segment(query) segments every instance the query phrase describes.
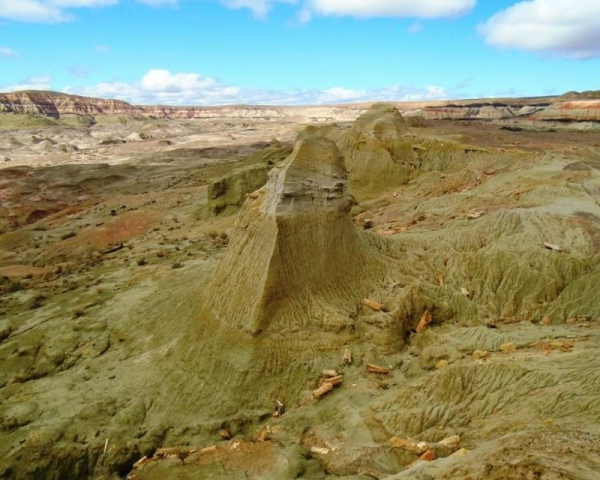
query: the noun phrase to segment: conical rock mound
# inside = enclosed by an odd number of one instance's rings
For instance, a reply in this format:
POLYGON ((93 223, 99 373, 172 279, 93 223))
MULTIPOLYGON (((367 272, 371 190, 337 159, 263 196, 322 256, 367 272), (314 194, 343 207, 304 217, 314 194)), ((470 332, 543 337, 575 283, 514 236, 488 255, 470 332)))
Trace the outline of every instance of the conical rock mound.
POLYGON ((346 166, 349 173, 349 190, 360 201, 375 197, 391 188, 398 187, 407 183, 415 169, 416 161, 411 142, 405 135, 407 131, 407 125, 396 107, 383 103, 376 103, 356 120, 350 132, 337 142, 346 159, 346 166))
POLYGON ((344 158, 334 143, 320 135, 316 129, 308 128, 299 138, 291 155, 282 166, 271 171, 267 185, 249 197, 242 208, 228 251, 219 267, 209 288, 208 304, 216 318, 228 327, 238 328, 252 334, 269 333, 288 333, 313 327, 317 332, 327 330, 337 331, 352 323, 350 316, 355 314, 363 287, 368 284, 370 273, 378 262, 370 258, 370 249, 354 226, 349 213, 352 201, 348 194, 344 158))

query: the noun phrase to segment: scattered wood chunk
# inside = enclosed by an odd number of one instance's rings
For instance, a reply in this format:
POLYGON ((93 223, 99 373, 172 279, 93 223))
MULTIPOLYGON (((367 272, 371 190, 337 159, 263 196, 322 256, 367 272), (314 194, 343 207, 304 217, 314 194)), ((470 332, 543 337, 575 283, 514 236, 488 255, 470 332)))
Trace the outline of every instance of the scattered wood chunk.
POLYGON ((343 355, 342 362, 344 365, 350 365, 352 362, 352 354, 350 348, 346 348, 344 351, 343 355))
POLYGON ((285 412, 285 405, 280 400, 276 400, 276 413, 278 417, 283 415, 285 412))
POLYGON ((445 281, 443 273, 438 276, 438 282, 440 286, 444 286, 445 285, 445 281))
POLYGON ((328 448, 313 446, 310 449, 310 453, 313 454, 322 455, 326 455, 329 453, 330 449, 328 448))
POLYGON ((515 352, 517 349, 517 348, 514 342, 510 342, 501 345, 500 348, 501 351, 507 353, 511 352, 515 352))
POLYGON ((416 329, 417 333, 420 333, 426 330, 429 325, 432 321, 432 315, 427 309, 423 314, 418 325, 416 329))
POLYGON ((558 251, 558 252, 562 251, 562 248, 559 246, 555 244, 547 242, 543 242, 545 243, 543 245, 548 249, 554 251, 558 251))
POLYGON ((313 398, 315 399, 319 399, 323 397, 329 393, 334 389, 334 385, 330 383, 324 383, 317 389, 313 391, 313 398))
POLYGON ((178 449, 174 448, 170 448, 165 447, 165 448, 158 448, 154 454, 155 457, 164 457, 172 455, 176 455, 178 449))
POLYGON ((145 464, 148 460, 147 456, 143 456, 143 457, 133 464, 132 468, 135 469, 139 468, 145 464))
POLYGON ((442 359, 436 364, 435 368, 439 370, 440 370, 448 366, 449 364, 448 360, 442 359))
POLYGON ((389 441, 390 445, 395 448, 400 448, 414 453, 420 455, 429 450, 428 446, 426 442, 417 442, 409 438, 404 438, 393 436, 389 441))
POLYGON ((468 219, 477 219, 483 216, 485 212, 483 211, 473 211, 475 212, 470 212, 467 216, 468 219))
POLYGON ((434 453, 430 450, 428 450, 422 454, 419 458, 420 460, 427 461, 432 461, 436 459, 437 458, 434 453))
POLYGON ((198 452, 201 454, 205 454, 212 453, 217 451, 217 447, 215 446, 210 446, 208 447, 203 448, 198 452))
POLYGON ((263 428, 260 432, 257 438, 257 441, 260 442, 267 442, 270 438, 270 433, 268 429, 267 428, 263 428))
POLYGON ((385 307, 384 305, 376 301, 368 299, 363 299, 363 304, 375 311, 382 311, 386 308, 385 307))
POLYGON ((481 350, 476 350, 472 355, 472 360, 474 360, 474 361, 487 359, 489 355, 487 351, 481 350))
POLYGON ((439 442, 438 443, 439 445, 452 448, 458 448, 459 445, 461 440, 459 435, 453 435, 446 438, 439 442))
POLYGON ((320 384, 322 385, 328 383, 334 386, 336 386, 340 385, 343 381, 343 377, 342 375, 338 375, 338 376, 326 378, 321 380, 320 384))
POLYGON ((454 457, 463 456, 471 452, 467 449, 465 448, 461 448, 449 456, 454 457))
POLYGON ((123 249, 124 248, 124 244, 122 243, 119 244, 114 246, 112 246, 102 251, 103 254, 109 254, 114 253, 123 249))
POLYGON ((382 374, 385 375, 390 373, 390 369, 388 368, 378 366, 370 364, 366 367, 368 373, 378 374, 382 374))
POLYGON ((330 370, 323 370, 322 374, 324 378, 325 377, 331 378, 332 377, 336 377, 339 375, 337 371, 332 369, 330 370))
POLYGON ((221 429, 219 433, 222 440, 229 440, 231 437, 231 435, 228 430, 224 429, 221 429))
POLYGON ((471 293, 467 288, 463 287, 461 289, 462 294, 467 297, 469 298, 471 297, 471 293))
POLYGON ((549 316, 545 316, 541 322, 541 324, 546 325, 551 325, 552 323, 551 317, 549 316))

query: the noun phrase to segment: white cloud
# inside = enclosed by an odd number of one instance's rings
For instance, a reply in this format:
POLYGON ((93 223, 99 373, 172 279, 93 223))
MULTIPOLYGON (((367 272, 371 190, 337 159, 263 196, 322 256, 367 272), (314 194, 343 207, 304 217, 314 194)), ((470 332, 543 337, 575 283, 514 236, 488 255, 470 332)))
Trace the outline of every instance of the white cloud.
POLYGON ((298 3, 298 0, 220 0, 225 6, 231 9, 238 9, 247 8, 251 10, 256 17, 261 18, 265 18, 273 6, 278 3, 293 4, 298 3))
POLYGON ((471 10, 476 5, 476 0, 421 0, 417 1, 411 0, 308 0, 309 8, 316 13, 323 15, 350 16, 362 18, 377 17, 410 17, 435 18, 461 15, 471 10))
POLYGON ((422 89, 410 86, 399 85, 378 89, 368 89, 356 90, 340 87, 336 87, 320 90, 274 90, 236 86, 223 83, 211 77, 203 76, 196 73, 172 73, 167 70, 154 69, 147 72, 139 81, 127 82, 105 82, 89 87, 68 88, 64 91, 95 97, 122 99, 135 104, 190 105, 255 104, 278 105, 292 105, 325 104, 379 100, 421 100, 450 98, 450 93, 440 86, 430 86, 422 89))
POLYGON ((78 65, 74 65, 69 68, 69 72, 73 75, 80 78, 84 78, 89 76, 92 72, 91 68, 83 65, 77 64, 78 65))
POLYGON ((0 46, 0 57, 9 58, 16 58, 19 56, 18 52, 14 50, 11 48, 3 46, 0 46))
POLYGON ((37 0, 0 0, 0 17, 11 20, 37 22, 58 22, 66 20, 68 18, 59 7, 52 6, 37 0))
POLYGON ((407 32, 411 34, 414 34, 422 32, 424 28, 422 23, 418 22, 416 22, 412 24, 407 28, 407 32))
POLYGON ((590 58, 600 56, 600 0, 531 0, 520 2, 496 14, 479 26, 479 31, 489 45, 551 54, 573 58, 590 58))
POLYGON ((24 90, 51 90, 51 76, 36 76, 34 77, 30 77, 21 81, 20 83, 16 84, 8 85, 4 85, 0 86, 0 91, 4 92, 8 92, 24 90))
POLYGON ((139 4, 140 3, 151 6, 177 6, 178 4, 178 0, 137 0, 139 4))
POLYGON ((477 0, 350 0, 221 0, 221 2, 230 8, 250 8, 256 16, 263 18, 276 3, 301 4, 299 14, 299 21, 305 22, 315 15, 328 16, 349 16, 361 18, 382 17, 407 17, 436 18, 461 15, 471 10, 475 5, 477 0))
MULTIPOLYGON (((67 21, 73 19, 72 9, 83 8, 98 8, 112 6, 118 4, 121 0, 0 0, 0 18, 16 21, 55 23, 67 21)), ((163 5, 176 5, 178 0, 135 0, 141 3, 154 6, 163 5)))

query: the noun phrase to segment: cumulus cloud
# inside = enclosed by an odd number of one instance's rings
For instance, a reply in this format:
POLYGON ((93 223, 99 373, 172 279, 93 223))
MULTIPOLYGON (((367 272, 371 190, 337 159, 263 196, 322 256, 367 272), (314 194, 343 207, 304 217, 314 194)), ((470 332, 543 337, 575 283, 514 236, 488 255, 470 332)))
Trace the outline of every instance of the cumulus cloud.
POLYGON ((493 46, 539 52, 579 59, 600 57, 600 0, 571 0, 567 2, 563 0, 531 0, 520 2, 496 14, 479 26, 479 31, 487 43, 493 46))
POLYGON ((139 4, 140 3, 151 6, 177 6, 178 4, 178 0, 137 0, 139 4))
POLYGON ((408 17, 435 18, 461 15, 471 10, 476 5, 476 0, 391 0, 254 0, 221 0, 221 2, 230 8, 250 8, 257 17, 265 17, 269 10, 277 3, 299 4, 301 6, 299 17, 301 21, 308 21, 311 17, 319 15, 324 16, 349 16, 361 18, 382 17, 408 17))
POLYGON ((89 76, 92 72, 92 69, 83 65, 74 65, 69 68, 69 72, 73 75, 80 78, 84 78, 89 76))
POLYGON ((411 86, 399 85, 378 89, 368 89, 356 90, 340 87, 336 87, 320 90, 275 90, 244 87, 226 84, 214 78, 194 73, 173 73, 167 70, 155 69, 147 72, 139 81, 127 82, 105 82, 89 87, 65 88, 67 92, 96 97, 121 99, 135 104, 188 105, 258 104, 269 105, 290 105, 327 104, 383 100, 428 100, 448 98, 450 94, 444 88, 437 86, 418 88, 411 86))
POLYGON ((278 3, 293 4, 298 3, 298 0, 220 0, 225 6, 231 9, 240 9, 247 8, 251 10, 256 17, 261 18, 265 18, 273 6, 278 3))
POLYGON ((19 56, 18 52, 17 52, 11 48, 3 46, 0 46, 0 57, 9 58, 16 58, 19 56))
POLYGON ((476 5, 476 0, 418 0, 372 0, 368 1, 360 0, 308 0, 308 7, 317 14, 343 16, 352 16, 361 18, 376 17, 410 17, 435 18, 461 15, 471 10, 476 5))
POLYGON ((0 91, 4 92, 8 92, 24 90, 51 90, 51 76, 34 76, 23 80, 17 84, 13 84, 5 85, 0 86, 0 91))
MULTIPOLYGON (((121 0, 0 0, 0 18, 16 21, 54 23, 67 21, 73 18, 72 10, 79 8, 98 8, 112 6, 118 4, 121 0)), ((177 4, 177 0, 135 0, 141 3, 157 6, 158 5, 173 5, 177 4)))

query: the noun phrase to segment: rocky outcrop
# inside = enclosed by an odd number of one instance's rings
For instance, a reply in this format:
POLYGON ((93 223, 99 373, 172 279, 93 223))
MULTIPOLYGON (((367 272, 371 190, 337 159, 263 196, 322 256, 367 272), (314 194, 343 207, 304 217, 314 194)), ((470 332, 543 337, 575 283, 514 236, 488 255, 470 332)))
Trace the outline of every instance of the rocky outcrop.
POLYGON ((404 136, 408 129, 405 122, 397 108, 389 104, 377 103, 357 119, 349 133, 337 142, 346 159, 346 167, 349 172, 349 187, 352 194, 357 200, 361 201, 394 187, 399 187, 409 181, 411 173, 416 168, 415 157, 410 140, 404 136))
POLYGON ((228 209, 235 209, 244 203, 247 194, 252 192, 263 186, 267 182, 268 178, 269 167, 266 163, 244 167, 236 170, 230 174, 214 181, 208 187, 208 208, 210 215, 218 215, 227 212, 228 209))
POLYGON ((82 115, 115 114, 136 114, 141 113, 140 107, 135 107, 123 101, 91 98, 46 91, 22 91, 12 93, 0 94, 0 112, 36 115, 42 115, 54 118, 59 118, 63 115, 74 114, 82 115))
POLYGON ((536 120, 567 122, 600 122, 600 100, 590 100, 586 101, 573 101, 557 103, 542 111, 536 113, 532 118, 536 120))
POLYGON ((355 312, 368 278, 368 274, 378 263, 370 258, 369 249, 354 226, 349 212, 352 202, 348 194, 344 158, 334 143, 320 135, 316 129, 309 128, 299 137, 292 154, 281 167, 272 170, 267 185, 250 196, 241 210, 229 248, 210 286, 208 296, 213 314, 225 327, 243 331, 254 335, 280 333, 338 331, 352 323, 350 316, 355 312))

